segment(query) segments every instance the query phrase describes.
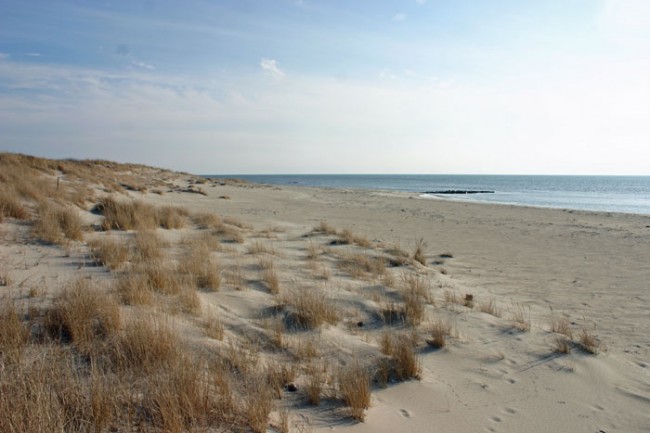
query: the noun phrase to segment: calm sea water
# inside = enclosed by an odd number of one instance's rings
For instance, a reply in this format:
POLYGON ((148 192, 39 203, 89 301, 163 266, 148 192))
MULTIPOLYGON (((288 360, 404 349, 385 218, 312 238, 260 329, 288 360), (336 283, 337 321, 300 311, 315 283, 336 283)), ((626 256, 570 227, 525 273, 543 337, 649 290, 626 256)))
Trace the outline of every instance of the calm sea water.
POLYGON ((447 190, 493 190, 495 194, 478 194, 443 196, 448 199, 570 209, 646 214, 650 215, 650 176, 526 176, 504 175, 239 175, 234 177, 257 183, 280 185, 295 185, 331 188, 351 188, 393 190, 412 192, 447 190))

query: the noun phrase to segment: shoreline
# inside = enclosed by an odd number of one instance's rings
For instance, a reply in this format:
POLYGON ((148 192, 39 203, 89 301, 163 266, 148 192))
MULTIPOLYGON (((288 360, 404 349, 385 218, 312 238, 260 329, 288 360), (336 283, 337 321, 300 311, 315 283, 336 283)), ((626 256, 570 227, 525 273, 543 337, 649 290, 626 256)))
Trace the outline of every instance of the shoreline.
POLYGON ((571 212, 581 212, 599 214, 629 215, 645 217, 650 217, 650 213, 643 213, 635 212, 596 210, 580 208, 557 207, 549 205, 547 206, 541 205, 521 204, 509 202, 492 201, 488 201, 473 199, 461 199, 453 197, 449 197, 432 195, 428 195, 423 193, 419 197, 423 199, 443 200, 456 202, 459 203, 471 203, 491 205, 502 206, 520 207, 534 209, 546 209, 571 212))
MULTIPOLYGON (((544 190, 510 190, 499 187, 495 184, 453 184, 452 180, 452 184, 444 183, 432 187, 444 190, 483 190, 487 188, 495 198, 481 199, 472 196, 465 199, 450 197, 449 199, 462 201, 557 209, 564 209, 580 211, 620 213, 642 215, 650 215, 650 205, 630 205, 623 202, 608 208, 610 202, 582 205, 571 204, 567 202, 553 203, 555 194, 544 190), (522 202, 508 201, 508 197, 513 195, 534 197, 538 193, 549 194, 545 200, 551 200, 551 204, 528 202, 525 198, 522 202)), ((299 181, 287 181, 294 175, 247 175, 242 178, 247 182, 270 186, 281 186, 310 187, 328 189, 349 189, 370 191, 377 191, 400 192, 425 195, 431 187, 431 182, 435 183, 435 179, 428 183, 415 187, 414 180, 409 180, 410 186, 403 184, 401 188, 381 186, 390 179, 378 182, 376 186, 364 185, 355 185, 354 181, 347 180, 349 185, 312 185, 299 181), (276 177, 282 180, 271 181, 264 181, 264 177, 276 177)), ((600 179, 605 178, 628 178, 624 176, 527 176, 515 175, 511 176, 495 175, 475 175, 476 178, 541 178, 552 179, 573 178, 577 179, 584 178, 600 179)), ((439 175, 395 175, 394 184, 400 184, 400 178, 436 177, 439 175)), ((341 178, 357 179, 380 177, 392 177, 384 175, 345 175, 341 178)), ((575 193, 585 193, 591 199, 595 191, 574 191, 570 189, 562 191, 564 195, 575 193)), ((314 178, 317 182, 320 177, 331 177, 335 179, 338 175, 321 176, 317 175, 295 175, 298 179, 304 176, 314 178)), ((630 194, 622 191, 618 192, 612 192, 602 191, 606 194, 622 194, 623 198, 630 194)), ((464 178, 473 176, 452 176, 440 175, 440 177, 464 178)), ((207 179, 223 179, 214 175, 207 175, 207 179)), ((633 176, 634 179, 645 179, 647 176, 633 176)), ((611 203, 616 203, 615 198, 611 203)))

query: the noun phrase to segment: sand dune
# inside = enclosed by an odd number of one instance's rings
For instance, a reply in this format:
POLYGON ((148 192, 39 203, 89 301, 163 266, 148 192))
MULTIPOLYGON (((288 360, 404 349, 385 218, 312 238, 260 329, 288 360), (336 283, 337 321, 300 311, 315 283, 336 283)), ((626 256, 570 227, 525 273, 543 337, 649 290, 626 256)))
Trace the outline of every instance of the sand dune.
MULTIPOLYGON (((157 191, 133 188, 117 193, 93 184, 92 198, 76 209, 86 225, 100 227, 104 217, 88 212, 102 195, 135 200, 158 207, 171 206, 182 208, 183 227, 154 230, 165 266, 192 278, 202 271, 182 271, 183 258, 200 251, 186 266, 209 256, 208 267, 218 268, 220 282, 194 282, 192 292, 154 292, 151 305, 121 305, 123 321, 150 312, 168 317, 190 347, 219 359, 237 347, 255 356, 253 367, 276 362, 295 368, 291 382, 298 392, 283 389, 272 402, 268 431, 282 430, 281 414, 288 409, 291 431, 412 432, 511 432, 532 431, 641 432, 650 430, 650 265, 650 216, 540 209, 426 199, 409 193, 264 186, 219 181, 199 182, 194 176, 149 171, 142 182, 165 178, 157 191), (371 400, 362 423, 352 418, 341 391, 340 371, 357 363, 373 378, 371 400), (409 343, 420 367, 415 378, 402 380, 382 346, 389 337, 409 343), (449 327, 444 347, 436 348, 427 343, 436 324, 449 327), (320 371, 320 405, 308 405, 308 388, 320 371), (219 214, 221 228, 206 228, 196 215, 219 214), (424 265, 411 259, 419 239, 426 241, 424 265), (216 318, 222 338, 211 338, 207 323, 216 318), (301 314, 302 302, 323 316, 301 314), (593 337, 593 347, 582 338, 593 337), (410 307, 409 295, 418 302, 410 307)), ((134 231, 84 231, 83 240, 53 245, 32 240, 29 225, 8 216, 1 225, 0 272, 8 278, 2 294, 25 310, 31 305, 47 306, 62 288, 80 277, 103 284, 111 294, 120 275, 138 266, 133 257, 112 271, 92 264, 87 243, 109 237, 128 244, 136 236, 134 231)), ((252 421, 240 420, 236 424, 256 429, 252 421)))

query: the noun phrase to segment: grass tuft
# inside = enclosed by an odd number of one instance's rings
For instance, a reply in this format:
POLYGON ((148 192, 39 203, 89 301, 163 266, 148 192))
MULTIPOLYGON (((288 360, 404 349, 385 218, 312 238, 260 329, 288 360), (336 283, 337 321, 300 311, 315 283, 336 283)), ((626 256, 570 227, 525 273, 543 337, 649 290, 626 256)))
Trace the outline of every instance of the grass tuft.
POLYGON ((522 332, 527 332, 531 329, 530 312, 530 307, 528 310, 528 315, 524 307, 520 304, 514 305, 514 309, 511 313, 511 319, 515 328, 522 332))
POLYGON ((52 306, 48 309, 46 315, 45 328, 52 339, 58 342, 70 342, 83 352, 89 351, 96 342, 112 338, 119 330, 121 323, 118 304, 113 297, 101 291, 100 287, 93 286, 89 280, 77 280, 63 291, 54 301, 52 306))
POLYGON ((261 279, 271 294, 278 294, 280 290, 280 284, 278 275, 273 260, 269 258, 263 258, 259 260, 259 266, 261 270, 261 279))
POLYGON ((150 261, 164 257, 164 248, 169 244, 160 237, 156 231, 152 230, 141 230, 135 233, 134 254, 136 260, 144 262, 150 261))
POLYGON ((352 233, 349 229, 345 229, 336 234, 340 237, 332 242, 332 244, 339 245, 349 245, 354 244, 364 248, 370 248, 372 244, 366 237, 352 233))
POLYGON ((601 342, 595 334, 587 329, 583 329, 579 337, 578 342, 583 350, 591 354, 598 354, 602 350, 603 346, 601 342))
POLYGON ((423 265, 426 265, 426 252, 427 244, 424 238, 419 238, 415 243, 415 247, 413 255, 413 259, 423 265))
POLYGON ((164 206, 157 209, 157 213, 156 218, 159 226, 165 229, 178 229, 183 228, 186 224, 187 212, 179 208, 170 206, 164 206))
POLYGON ((367 370, 362 367, 358 362, 355 362, 340 370, 337 379, 339 392, 343 401, 349 408, 351 417, 359 422, 365 420, 365 411, 370 407, 370 376, 367 370))
POLYGON ((556 336, 555 341, 555 343, 554 352, 563 354, 567 354, 571 352, 571 340, 565 337, 556 336))
POLYGON ((216 291, 220 288, 222 280, 221 275, 221 270, 216 260, 212 257, 209 249, 201 244, 192 249, 179 260, 178 271, 182 274, 188 275, 192 279, 198 288, 205 289, 212 291, 216 291))
POLYGON ((130 230, 153 229, 159 227, 157 211, 153 206, 137 201, 118 201, 110 197, 101 198, 95 209, 105 217, 101 227, 105 230, 130 230))
POLYGON ((23 352, 28 342, 29 336, 29 330, 23 323, 19 315, 13 302, 5 300, 0 305, 0 365, 19 362, 23 352))
POLYGON ((126 305, 151 305, 154 299, 153 292, 146 275, 142 273, 132 271, 121 274, 117 279, 115 285, 116 291, 122 303, 126 305))
POLYGON ((490 299, 490 300, 484 303, 482 301, 479 305, 479 310, 484 313, 489 314, 496 317, 500 317, 501 314, 494 299, 490 299))
POLYGON ((145 316, 128 322, 121 333, 113 344, 111 353, 113 360, 113 365, 118 369, 123 371, 128 370, 145 373, 150 373, 162 367, 166 367, 173 363, 179 356, 182 346, 180 339, 177 333, 166 320, 153 316, 145 316))
POLYGON ((402 381, 414 378, 419 380, 421 372, 421 367, 418 355, 415 350, 416 344, 411 337, 400 334, 392 334, 385 332, 381 336, 380 344, 381 352, 389 357, 389 362, 388 366, 384 366, 385 371, 381 373, 384 377, 384 381, 391 377, 398 381, 402 381))
POLYGON ((220 318, 213 313, 209 313, 204 320, 204 327, 206 335, 211 338, 219 341, 223 340, 225 331, 223 323, 220 318))
POLYGON ((79 241, 83 239, 82 222, 76 210, 44 201, 41 201, 38 205, 37 217, 33 227, 33 231, 35 236, 42 241, 55 244, 59 244, 63 243, 67 240, 75 240, 79 241))
POLYGON ((326 222, 326 221, 321 220, 317 226, 315 226, 313 230, 314 232, 326 235, 333 235, 337 234, 337 230, 326 222))
POLYGON ((106 237, 95 239, 88 242, 92 255, 97 263, 112 270, 118 269, 129 259, 130 253, 130 249, 128 245, 123 242, 106 237))
POLYGON ((572 331, 570 327, 570 323, 568 319, 564 317, 554 317, 551 321, 551 331, 555 333, 562 334, 570 338, 570 340, 573 336, 572 331))
POLYGON ((4 216, 23 220, 29 219, 29 213, 21 201, 16 191, 12 188, 6 187, 0 189, 0 222, 4 216))
POLYGON ((438 349, 442 348, 446 346, 446 337, 451 335, 453 327, 450 321, 444 321, 441 319, 437 319, 433 324, 431 330, 431 337, 426 340, 427 344, 432 347, 438 349))
POLYGON ((313 365, 309 365, 307 369, 307 382, 305 386, 308 404, 316 406, 320 405, 323 390, 323 386, 325 382, 325 375, 321 366, 313 365))
POLYGON ((326 323, 335 324, 338 320, 338 315, 335 308, 326 297, 325 294, 310 288, 305 288, 301 290, 292 289, 286 292, 281 298, 282 302, 290 307, 285 317, 285 322, 288 328, 301 329, 312 329, 317 328, 326 323))

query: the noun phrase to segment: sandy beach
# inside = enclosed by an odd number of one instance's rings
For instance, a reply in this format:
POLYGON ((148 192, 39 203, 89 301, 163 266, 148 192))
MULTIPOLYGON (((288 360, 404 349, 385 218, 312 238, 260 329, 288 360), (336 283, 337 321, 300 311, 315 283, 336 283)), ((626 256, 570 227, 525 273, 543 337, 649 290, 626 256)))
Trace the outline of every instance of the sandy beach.
MULTIPOLYGON (((495 299, 504 313, 501 320, 465 308, 451 309, 459 336, 442 352, 423 354, 422 360, 424 371, 422 380, 401 384, 376 393, 366 424, 335 426, 335 430, 374 432, 440 431, 453 432, 486 431, 514 432, 527 431, 643 431, 650 427, 650 355, 650 286, 650 217, 457 202, 419 198, 417 194, 290 187, 245 188, 224 186, 217 188, 217 195, 227 194, 232 198, 217 204, 220 213, 237 215, 257 226, 279 224, 297 235, 325 220, 335 226, 348 228, 373 240, 398 243, 409 250, 420 236, 427 240, 432 262, 439 254, 451 253, 454 259, 443 259, 444 264, 432 266, 435 274, 445 269, 444 285, 463 294, 472 293, 477 300, 495 299), (561 357, 552 353, 553 335, 549 332, 552 315, 566 316, 577 329, 593 330, 607 348, 596 357, 577 353, 561 357), (508 310, 523 306, 530 317, 531 332, 523 333, 509 331, 508 310)), ((322 431, 330 431, 330 425, 321 425, 322 431)))
MULTIPOLYGON (((93 197, 112 195, 153 205, 179 207, 190 215, 211 213, 236 220, 242 242, 221 239, 207 252, 219 265, 221 283, 217 290, 198 290, 199 308, 194 312, 170 310, 173 300, 155 302, 154 306, 121 305, 123 321, 149 310, 170 317, 186 342, 218 357, 231 344, 253 345, 262 365, 266 360, 295 363, 295 393, 283 388, 270 413, 268 431, 281 431, 281 413, 289 413, 290 431, 401 432, 646 432, 650 427, 650 216, 478 204, 426 198, 411 193, 266 186, 218 180, 197 183, 194 176, 165 173, 167 185, 157 194, 149 190, 108 193, 93 184, 93 197), (342 383, 334 379, 337 370, 357 362, 370 367, 387 356, 382 343, 388 334, 411 341, 420 368, 415 377, 400 381, 389 371, 383 384, 373 375, 371 400, 362 423, 351 418, 340 396, 342 383), (334 309, 336 318, 299 331, 288 325, 288 314, 269 313, 306 288, 323 295, 334 309), (324 371, 322 400, 318 406, 306 403, 305 391, 314 368, 324 371), (421 283, 421 317, 413 321, 406 308, 408 281, 421 283), (217 316, 224 331, 221 339, 208 338, 200 329, 207 311, 217 316), (360 254, 389 264, 379 270, 348 267, 360 254), (419 241, 423 249, 423 264, 409 258, 398 264, 396 250, 413 253, 419 241), (442 347, 428 343, 436 324, 444 324, 448 331, 442 347), (274 289, 265 275, 273 268, 278 286, 274 289), (298 355, 308 345, 316 352, 314 357, 298 355), (343 243, 344 229, 358 239, 343 243), (401 320, 392 320, 392 304, 401 320)), ((105 266, 82 266, 89 254, 88 242, 106 236, 128 239, 134 232, 85 230, 82 239, 62 246, 28 241, 25 224, 9 216, 0 224, 2 269, 8 280, 1 293, 24 309, 35 298, 51 299, 71 281, 80 277, 110 285, 119 277, 119 270, 108 271, 105 266), (28 296, 29 290, 38 290, 39 296, 28 296)), ((209 236, 196 219, 189 219, 181 228, 154 230, 165 242, 165 257, 175 263, 182 260, 188 240, 209 236)), ((101 224, 103 216, 91 212, 92 199, 75 208, 86 226, 101 224)))

